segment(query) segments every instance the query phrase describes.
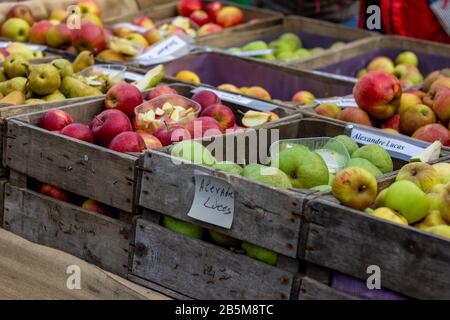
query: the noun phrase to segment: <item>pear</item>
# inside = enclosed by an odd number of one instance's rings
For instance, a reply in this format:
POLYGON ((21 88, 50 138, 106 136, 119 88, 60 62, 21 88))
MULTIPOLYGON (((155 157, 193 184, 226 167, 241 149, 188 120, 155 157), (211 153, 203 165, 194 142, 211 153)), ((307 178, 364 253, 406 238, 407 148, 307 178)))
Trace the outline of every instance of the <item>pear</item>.
POLYGON ((443 225, 448 225, 446 222, 442 217, 439 211, 431 211, 421 222, 416 224, 415 227, 421 230, 426 230, 426 229, 434 226, 443 225))
POLYGON ((64 100, 67 98, 58 90, 56 90, 56 91, 49 95, 43 97, 42 99, 46 101, 59 101, 64 100))
POLYGON ((85 50, 78 54, 73 63, 73 72, 76 73, 95 64, 95 61, 93 53, 89 51, 85 50))
POLYGON ((383 173, 374 165, 369 161, 365 159, 361 158, 353 158, 348 161, 347 166, 348 167, 358 167, 362 168, 366 170, 376 177, 383 175, 383 173))
POLYGON ((163 219, 163 223, 162 223, 164 227, 175 232, 185 235, 192 238, 198 239, 202 239, 203 235, 203 229, 200 227, 191 223, 180 220, 172 217, 166 216, 164 216, 163 219))
POLYGON ((301 40, 296 34, 292 33, 286 33, 279 37, 278 41, 285 42, 283 43, 288 43, 292 48, 293 51, 300 49, 302 46, 302 42, 301 40))
POLYGON ((242 48, 243 51, 256 51, 269 49, 268 45, 263 41, 259 40, 260 41, 254 41, 249 43, 243 47, 242 48))
POLYGON ((408 221, 402 216, 397 212, 389 208, 383 207, 377 209, 370 213, 370 214, 379 218, 387 220, 404 225, 408 225, 408 221))
POLYGON ((338 135, 333 138, 334 140, 331 140, 326 143, 324 147, 325 149, 329 149, 334 150, 338 152, 341 150, 340 145, 337 147, 335 147, 336 144, 335 139, 336 140, 343 144, 347 150, 349 155, 352 156, 353 153, 359 148, 356 142, 349 137, 350 136, 342 135, 338 135))
POLYGON ((225 162, 218 162, 212 166, 213 168, 226 172, 237 175, 241 175, 244 169, 235 163, 227 161, 223 161, 225 162))
POLYGON ((278 256, 277 253, 276 253, 272 251, 253 244, 244 241, 241 247, 246 251, 247 255, 248 256, 255 259, 274 266, 277 264, 277 260, 278 256))
POLYGON ((67 76, 71 76, 74 72, 73 67, 71 62, 65 59, 56 59, 51 62, 51 63, 54 67, 58 69, 60 74, 61 79, 67 76))
POLYGON ((27 79, 23 77, 17 77, 0 83, 0 92, 5 96, 12 92, 13 91, 20 91, 25 92, 26 88, 27 79))
POLYGON ((12 42, 6 49, 6 51, 8 51, 10 55, 18 54, 23 56, 26 60, 32 59, 34 58, 33 53, 33 51, 29 49, 29 47, 23 43, 17 42, 12 42))
POLYGON ((0 82, 3 82, 8 80, 4 72, 3 68, 1 69, 0 70, 0 82))
POLYGON ((393 171, 393 163, 391 158, 388 152, 380 146, 372 144, 374 145, 368 145, 364 146, 353 152, 352 157, 355 158, 363 158, 369 161, 377 167, 383 174, 388 173, 393 171))
POLYGON ((42 51, 34 51, 32 53, 33 55, 33 59, 39 59, 44 57, 44 55, 42 51))
POLYGON ((64 77, 61 82, 61 85, 59 89, 66 98, 73 98, 80 97, 93 96, 102 95, 103 93, 99 90, 86 84, 79 80, 69 76, 70 77, 64 77))
POLYGON ((26 77, 29 71, 30 64, 28 60, 26 58, 19 54, 15 54, 8 56, 5 60, 3 66, 6 76, 10 79, 16 77, 26 77))
POLYGON ((36 94, 43 96, 51 94, 59 88, 61 84, 61 80, 59 70, 50 64, 39 64, 31 67, 31 71, 28 78, 28 88, 36 94))
POLYGON ((13 91, 1 99, 0 100, 0 104, 8 104, 17 105, 24 104, 25 100, 25 94, 21 91, 13 91))
POLYGON ((450 240, 450 226, 446 225, 437 225, 439 226, 435 226, 425 229, 425 231, 429 232, 442 237, 449 238, 450 240))
POLYGON ((239 248, 241 245, 241 241, 237 239, 231 237, 220 233, 213 230, 209 230, 209 234, 214 243, 215 243, 223 247, 230 248, 239 248))
POLYGON ((385 204, 385 200, 387 192, 388 189, 383 189, 385 190, 380 191, 375 200, 375 206, 378 208, 387 206, 385 204))
POLYGON ((25 104, 37 104, 44 103, 47 101, 40 99, 33 98, 31 99, 27 99, 25 102, 25 104))
POLYGON ((165 75, 165 69, 163 65, 159 65, 151 69, 140 79, 133 84, 141 91, 154 87, 160 82, 161 82, 165 75))
POLYGON ((247 178, 258 182, 264 184, 277 188, 284 189, 291 188, 292 185, 288 176, 283 172, 277 168, 264 166, 259 164, 249 164, 243 169, 242 176, 247 178))

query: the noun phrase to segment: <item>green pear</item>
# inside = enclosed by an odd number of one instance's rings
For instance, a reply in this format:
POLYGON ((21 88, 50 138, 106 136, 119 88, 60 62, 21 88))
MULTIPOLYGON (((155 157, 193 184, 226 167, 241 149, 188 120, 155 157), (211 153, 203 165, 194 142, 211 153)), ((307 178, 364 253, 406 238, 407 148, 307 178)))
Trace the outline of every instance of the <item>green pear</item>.
POLYGON ((61 82, 61 85, 59 89, 63 94, 67 98, 71 98, 91 96, 98 96, 103 94, 101 91, 84 83, 81 81, 72 77, 64 77, 61 82))
POLYGON ((333 140, 328 141, 324 147, 324 148, 334 150, 338 152, 339 152, 340 148, 340 146, 335 148, 336 147, 332 147, 335 142, 333 141, 336 140, 342 143, 347 150, 348 154, 351 156, 359 147, 357 143, 347 135, 338 135, 333 138, 334 140, 333 140))
POLYGON ((67 76, 71 76, 74 73, 72 63, 69 61, 65 59, 56 59, 51 62, 51 63, 54 67, 58 69, 60 74, 61 79, 62 79, 67 76))
POLYGON ((285 173, 278 169, 273 167, 268 167, 263 165, 257 164, 249 164, 243 169, 242 176, 247 178, 258 182, 264 184, 277 188, 283 189, 287 189, 292 187, 289 177, 285 173))
POLYGON ((2 67, 0 70, 0 83, 8 80, 2 67))
POLYGON ((398 211, 403 216, 407 219, 409 224, 415 223, 423 219, 429 212, 430 205, 429 200, 424 192, 414 183, 408 180, 402 180, 394 183, 388 188, 385 197, 385 203, 388 208, 398 211))
POLYGON ((278 53, 276 56, 277 59, 283 61, 289 61, 293 60, 297 57, 295 53, 290 51, 285 51, 278 53))
POLYGON ((37 104, 44 103, 47 101, 40 99, 33 98, 31 99, 27 99, 25 102, 25 104, 37 104))
POLYGON ((296 50, 294 53, 297 59, 298 58, 302 58, 310 56, 311 54, 309 50, 303 48, 296 50))
POLYGON ((27 79, 23 77, 16 77, 14 78, 0 83, 0 92, 5 96, 12 92, 13 91, 20 91, 25 92, 26 88, 27 79))
POLYGON ((368 145, 364 146, 353 152, 352 157, 357 158, 363 158, 369 161, 373 164, 384 174, 388 173, 393 171, 393 163, 391 158, 388 152, 380 146, 372 144, 374 145, 368 145))
POLYGON ((269 46, 270 48, 275 50, 276 54, 278 55, 279 53, 286 52, 294 52, 295 50, 290 44, 285 42, 279 41, 274 41, 269 44, 269 46))
POLYGON ((278 254, 270 250, 261 247, 250 243, 245 241, 242 244, 242 249, 244 249, 249 257, 263 262, 274 266, 277 264, 278 254))
POLYGON ((230 248, 239 248, 241 245, 241 241, 237 239, 231 237, 220 233, 213 230, 209 230, 209 234, 213 242, 218 245, 223 247, 230 248))
POLYGON ((271 61, 276 60, 276 56, 273 54, 264 54, 266 55, 262 55, 255 57, 257 58, 265 60, 269 60, 271 61))
POLYGON ((190 140, 186 140, 175 144, 175 145, 170 148, 170 152, 172 156, 178 157, 192 162, 196 164, 201 164, 207 166, 213 166, 216 162, 216 160, 209 150, 200 143, 195 141, 190 140))
POLYGON ((419 62, 417 56, 414 52, 408 51, 400 53, 398 56, 397 56, 395 61, 397 65, 400 64, 412 65, 416 67, 418 67, 419 62))
POLYGON ((225 162, 218 162, 212 166, 213 168, 226 172, 237 175, 241 175, 244 169, 235 163, 227 161, 223 161, 225 162))
POLYGON ((450 239, 450 226, 446 225, 437 225, 439 226, 435 226, 425 229, 425 231, 429 232, 442 237, 450 239))
POLYGON ((302 42, 301 40, 296 34, 292 33, 284 33, 280 38, 279 36, 278 41, 284 42, 289 44, 292 48, 292 52, 293 51, 300 49, 302 46, 302 42))
POLYGON ((269 46, 263 41, 260 40, 258 41, 251 42, 246 45, 243 47, 242 48, 243 51, 250 51, 265 50, 269 49, 269 46))
POLYGON ((43 97, 42 99, 46 101, 61 101, 66 99, 66 97, 58 90, 56 90, 56 91, 49 95, 43 97))
POLYGON ((73 72, 76 73, 95 64, 95 61, 93 53, 89 51, 85 50, 85 51, 80 52, 73 62, 73 72))
POLYGON ((28 79, 28 88, 36 94, 43 96, 51 94, 59 88, 61 84, 61 80, 59 72, 57 68, 50 64, 39 64, 31 67, 31 70, 28 79))
POLYGON ((19 54, 15 54, 8 56, 5 60, 3 64, 4 71, 6 75, 9 79, 16 77, 26 77, 29 71, 30 64, 28 60, 23 56, 19 54))
POLYGON ((308 189, 316 186, 328 184, 329 180, 329 171, 327 165, 321 156, 317 153, 311 151, 304 147, 295 146, 283 150, 277 155, 274 157, 273 166, 280 169, 282 171, 288 176, 294 188, 304 188, 308 189))
POLYGON ((377 208, 381 207, 385 207, 386 205, 385 201, 387 192, 388 189, 383 189, 385 190, 380 191, 375 200, 375 205, 377 208))
POLYGON ((163 216, 163 226, 168 229, 177 233, 179 233, 195 239, 202 239, 203 237, 203 229, 200 227, 189 222, 184 221, 168 216, 163 216))
POLYGON ((359 167, 364 169, 368 171, 376 177, 383 175, 383 173, 374 165, 369 161, 365 159, 361 158, 353 158, 348 161, 347 166, 348 167, 359 167))

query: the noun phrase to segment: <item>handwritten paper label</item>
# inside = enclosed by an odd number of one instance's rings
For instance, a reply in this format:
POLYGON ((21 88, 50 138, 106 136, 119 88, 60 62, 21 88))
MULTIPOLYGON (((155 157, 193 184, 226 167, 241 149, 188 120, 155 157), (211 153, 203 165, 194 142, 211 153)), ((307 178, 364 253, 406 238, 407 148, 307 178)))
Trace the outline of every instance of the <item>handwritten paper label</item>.
POLYGON ((175 58, 185 53, 184 51, 189 51, 189 43, 185 41, 177 35, 174 35, 160 42, 153 46, 146 52, 142 54, 134 59, 140 62, 151 61, 155 59, 162 58, 170 57, 175 58))
POLYGON ((144 75, 133 72, 126 71, 125 74, 125 79, 129 81, 136 81, 140 80, 143 76, 144 75))
POLYGON ((214 92, 221 100, 233 103, 239 105, 248 107, 252 109, 263 111, 270 111, 279 107, 275 105, 267 102, 252 99, 236 94, 220 91, 205 87, 198 87, 190 92, 195 93, 202 91, 207 90, 214 92))
POLYGON ((411 138, 385 133, 379 130, 353 125, 348 125, 345 132, 356 142, 363 145, 374 144, 380 145, 382 147, 393 157, 402 160, 409 161, 411 157, 418 155, 429 145, 424 142, 412 140, 411 138))
POLYGON ((112 26, 112 29, 115 30, 122 28, 126 28, 136 32, 143 33, 144 33, 149 30, 149 29, 138 26, 131 23, 125 22, 121 23, 119 23, 112 26))
POLYGON ((358 106, 354 98, 336 98, 334 99, 314 99, 315 102, 319 104, 327 103, 331 103, 335 104, 340 107, 346 108, 347 107, 351 107, 353 108, 358 107, 358 106))
POLYGON ((232 54, 236 56, 243 57, 249 57, 265 55, 269 55, 273 53, 273 50, 271 49, 267 49, 265 50, 261 50, 243 51, 233 52, 232 54))
POLYGON ((195 177, 195 193, 193 202, 190 210, 188 216, 198 220, 229 229, 231 229, 234 215, 234 191, 231 185, 227 182, 223 180, 200 172, 196 172, 195 177))

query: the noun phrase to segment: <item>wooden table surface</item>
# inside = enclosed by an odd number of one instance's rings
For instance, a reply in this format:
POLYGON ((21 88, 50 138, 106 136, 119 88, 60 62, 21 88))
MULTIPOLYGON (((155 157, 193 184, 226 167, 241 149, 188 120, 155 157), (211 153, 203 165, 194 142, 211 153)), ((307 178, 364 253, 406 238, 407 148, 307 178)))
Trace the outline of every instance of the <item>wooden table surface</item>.
POLYGON ((151 290, 137 285, 66 253, 47 247, 35 244, 4 230, 0 228, 0 299, 120 299, 159 300, 168 298, 151 290), (69 289, 67 285, 68 279, 73 273, 67 274, 68 266, 78 266, 80 271, 80 289, 69 289))

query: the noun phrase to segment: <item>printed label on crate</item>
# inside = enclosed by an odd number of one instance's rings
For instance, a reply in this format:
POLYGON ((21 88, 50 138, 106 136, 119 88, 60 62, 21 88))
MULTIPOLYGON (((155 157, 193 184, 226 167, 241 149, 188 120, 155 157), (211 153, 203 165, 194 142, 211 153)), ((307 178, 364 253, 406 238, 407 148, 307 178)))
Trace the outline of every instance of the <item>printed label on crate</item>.
POLYGON ((153 64, 166 62, 174 59, 190 51, 190 43, 177 35, 174 35, 154 45, 146 52, 142 54, 135 58, 139 63, 148 65, 153 64))
POLYGON ((232 54, 236 56, 243 57, 251 57, 255 56, 268 55, 273 54, 273 50, 271 49, 266 49, 264 50, 259 50, 245 51, 233 52, 232 54))
POLYGON ((143 75, 138 73, 126 71, 125 74, 125 79, 129 81, 136 81, 140 80, 143 76, 143 75))
POLYGON ((213 92, 222 100, 253 109, 261 111, 271 111, 279 107, 275 105, 267 102, 252 99, 236 94, 220 91, 205 87, 199 87, 191 91, 192 93, 196 93, 201 91, 208 90, 213 92))
POLYGON ((409 161, 411 157, 415 156, 419 154, 428 147, 427 143, 420 141, 415 141, 408 137, 399 136, 387 133, 385 133, 378 129, 367 128, 355 125, 348 125, 346 128, 346 134, 352 138, 356 142, 363 145, 374 144, 379 145, 389 152, 392 157, 403 160, 409 161))
POLYGON ((199 172, 195 172, 195 196, 190 210, 188 216, 198 220, 229 229, 231 229, 234 215, 234 191, 231 185, 227 182, 221 179, 199 172))
MULTIPOLYGON (((25 43, 26 46, 32 51, 45 51, 47 48, 47 46, 43 45, 41 45, 25 43)), ((12 42, 10 41, 0 41, 0 48, 7 48, 12 42)))
POLYGON ((330 103, 336 104, 337 106, 345 108, 347 107, 351 107, 353 108, 358 107, 358 106, 354 98, 335 98, 330 99, 314 99, 315 102, 319 104, 330 103))
POLYGON ((149 30, 149 29, 138 26, 131 23, 125 22, 121 23, 119 23, 112 26, 112 29, 115 30, 122 28, 126 28, 136 32, 143 33, 144 33, 149 30))

